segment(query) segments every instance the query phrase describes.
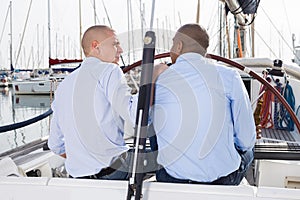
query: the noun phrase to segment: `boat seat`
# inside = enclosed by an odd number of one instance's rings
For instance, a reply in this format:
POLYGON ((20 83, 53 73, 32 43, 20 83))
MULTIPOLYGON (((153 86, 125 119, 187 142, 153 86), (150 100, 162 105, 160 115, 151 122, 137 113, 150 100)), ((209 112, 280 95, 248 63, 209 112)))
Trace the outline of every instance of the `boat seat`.
POLYGON ((18 176, 16 177, 23 176, 24 174, 19 172, 21 172, 21 171, 15 163, 11 158, 7 156, 7 157, 2 158, 0 161, 0 176, 18 176))
POLYGON ((64 159, 50 151, 42 151, 38 150, 36 151, 31 153, 17 158, 13 161, 18 165, 20 170, 25 174, 35 170, 36 176, 49 177, 49 178, 53 176, 52 172, 52 168, 53 169, 60 166, 64 164, 64 159))

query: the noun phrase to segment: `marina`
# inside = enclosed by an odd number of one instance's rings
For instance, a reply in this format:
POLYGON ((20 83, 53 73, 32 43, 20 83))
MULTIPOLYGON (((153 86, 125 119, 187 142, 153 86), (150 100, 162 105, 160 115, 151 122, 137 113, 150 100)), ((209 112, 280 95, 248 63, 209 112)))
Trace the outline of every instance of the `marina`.
MULTIPOLYGON (((51 104, 55 98, 54 91, 68 74, 59 70, 66 67, 71 71, 78 67, 83 57, 77 39, 82 35, 81 25, 76 28, 77 40, 67 42, 64 37, 56 33, 71 25, 65 22, 65 28, 58 28, 59 23, 53 23, 55 19, 51 12, 63 9, 54 0, 40 8, 47 10, 48 34, 49 44, 40 38, 38 27, 36 39, 32 40, 37 45, 35 54, 32 49, 29 57, 23 52, 21 43, 17 53, 12 54, 12 38, 13 33, 11 28, 8 34, 9 52, 8 59, 2 59, 5 54, 0 48, 0 63, 5 63, 6 69, 1 70, 9 77, 1 77, 0 114, 0 198, 4 200, 39 199, 64 199, 68 200, 91 199, 132 199, 139 200, 170 199, 174 200, 187 199, 206 199, 215 200, 219 199, 238 200, 242 199, 277 200, 300 200, 300 54, 299 47, 300 35, 289 33, 293 43, 285 42, 291 39, 283 36, 286 31, 272 30, 268 40, 258 33, 268 25, 261 26, 259 20, 262 13, 269 17, 262 2, 253 0, 239 0, 201 1, 189 0, 197 14, 196 21, 194 15, 192 22, 201 23, 200 10, 206 10, 207 16, 214 12, 214 17, 203 22, 211 37, 209 50, 206 56, 208 62, 221 64, 238 71, 248 93, 252 108, 256 127, 256 140, 254 150, 254 159, 246 176, 238 186, 166 183, 157 182, 155 173, 151 172, 144 174, 134 171, 139 162, 146 165, 147 161, 138 153, 141 148, 150 149, 149 140, 145 138, 149 131, 147 114, 143 116, 143 111, 149 112, 146 98, 151 95, 145 93, 143 83, 152 81, 152 66, 157 63, 166 63, 170 65, 170 50, 173 34, 182 24, 191 22, 186 20, 174 0, 167 8, 162 2, 148 1, 127 1, 127 21, 126 33, 121 32, 119 37, 124 50, 119 64, 125 75, 133 93, 145 94, 145 99, 139 100, 135 129, 125 129, 125 143, 136 152, 136 159, 133 163, 130 179, 125 181, 76 179, 70 177, 65 167, 65 159, 49 150, 47 143, 52 115, 51 104), (160 15, 167 11, 174 15, 170 17, 160 15), (136 29, 134 27, 138 17, 141 21, 136 29), (39 44, 49 50, 42 53, 39 44), (275 40, 279 40, 279 47, 275 46, 275 40), (145 56, 150 48, 152 55, 145 56), (155 41, 155 35, 157 43, 153 45, 150 41, 155 41), (280 34, 279 39, 275 36, 275 32, 280 34), (72 49, 72 53, 63 51, 72 49), (30 63, 33 69, 27 69, 30 63), (150 60, 150 65, 143 65, 150 60), (57 67, 57 72, 52 71, 57 67)), ((90 2, 94 19, 93 23, 106 24, 113 28, 109 17, 115 12, 107 12, 108 5, 102 0, 101 8, 97 1, 90 2), (106 14, 100 22, 97 12, 106 14)), ((81 18, 82 7, 86 6, 82 1, 76 2, 78 7, 75 16, 81 18)), ((30 0, 27 17, 29 17, 32 4, 38 6, 30 0)), ((7 13, 12 12, 12 2, 10 1, 7 13)), ((59 16, 61 21, 67 18, 67 14, 59 16)), ((186 6, 180 5, 184 11, 186 6)), ((288 7, 292 5, 282 3, 288 7)), ((276 22, 280 21, 277 15, 276 22)), ((281 10, 281 14, 287 11, 281 10)))
MULTIPOLYGON (((12 89, 13 88, 3 88, 0 97, 0 118, 1 126, 7 125, 24 121, 41 114, 47 111, 50 107, 50 95, 36 95, 38 96, 30 95, 14 95, 12 89)), ((46 119, 39 122, 23 128, 2 133, 0 133, 0 154, 4 152, 29 143, 38 139, 48 136, 49 130, 49 119, 46 119)))

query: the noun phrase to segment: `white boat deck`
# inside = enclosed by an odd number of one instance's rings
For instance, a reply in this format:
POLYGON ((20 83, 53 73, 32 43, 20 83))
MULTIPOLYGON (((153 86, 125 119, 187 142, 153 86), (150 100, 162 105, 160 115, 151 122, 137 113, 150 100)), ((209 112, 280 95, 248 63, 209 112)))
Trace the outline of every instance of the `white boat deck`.
POLYGON ((255 147, 255 158, 258 159, 270 159, 281 160, 279 159, 286 160, 300 160, 300 136, 298 133, 294 132, 290 132, 285 130, 269 129, 262 129, 262 138, 257 140, 255 147))
MULTIPOLYGON (((127 181, 88 180, 80 179, 36 177, 23 177, 19 178, 13 177, 0 177, 0 192, 2 200, 8 200, 12 199, 16 200, 23 199, 39 200, 41 199, 45 200, 62 199, 66 200, 99 199, 126 199, 128 183, 127 181)), ((248 185, 230 186, 201 185, 148 182, 144 182, 143 187, 143 199, 147 200, 172 199, 172 200, 185 199, 194 200, 203 199, 242 200, 240 199, 247 200, 253 199, 268 200, 272 199, 276 200, 295 199, 300 199, 300 190, 294 189, 273 188, 265 187, 256 187, 248 185)))

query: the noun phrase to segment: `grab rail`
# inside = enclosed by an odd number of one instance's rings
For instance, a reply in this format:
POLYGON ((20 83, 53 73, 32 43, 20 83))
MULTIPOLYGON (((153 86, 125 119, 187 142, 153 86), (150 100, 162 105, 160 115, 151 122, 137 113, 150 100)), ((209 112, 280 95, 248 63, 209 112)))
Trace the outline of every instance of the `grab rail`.
POLYGON ((0 133, 9 131, 21 128, 34 123, 43 119, 49 116, 53 113, 53 112, 51 108, 49 110, 44 113, 40 115, 24 121, 17 123, 7 125, 3 126, 0 127, 0 133))

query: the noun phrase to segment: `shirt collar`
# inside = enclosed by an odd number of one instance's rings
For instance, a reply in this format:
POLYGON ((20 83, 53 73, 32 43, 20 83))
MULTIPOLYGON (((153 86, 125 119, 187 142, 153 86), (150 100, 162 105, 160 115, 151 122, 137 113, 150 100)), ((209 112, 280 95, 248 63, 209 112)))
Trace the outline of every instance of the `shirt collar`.
POLYGON ((200 60, 199 59, 203 62, 205 62, 205 58, 200 54, 192 52, 190 52, 182 54, 177 58, 176 63, 182 62, 187 60, 189 61, 198 59, 196 60, 200 60))

